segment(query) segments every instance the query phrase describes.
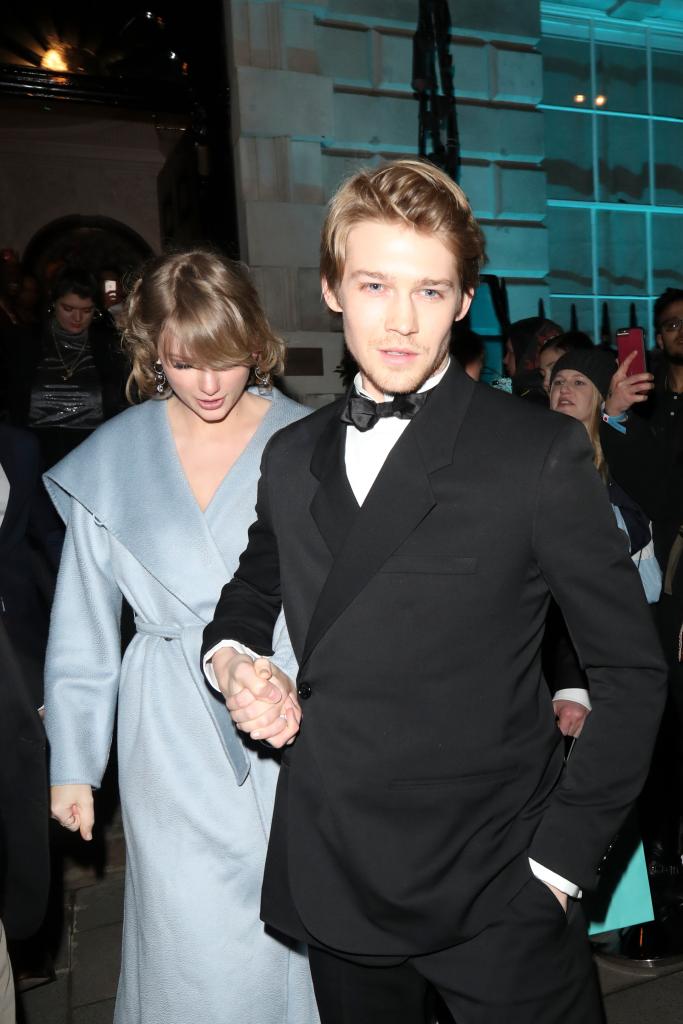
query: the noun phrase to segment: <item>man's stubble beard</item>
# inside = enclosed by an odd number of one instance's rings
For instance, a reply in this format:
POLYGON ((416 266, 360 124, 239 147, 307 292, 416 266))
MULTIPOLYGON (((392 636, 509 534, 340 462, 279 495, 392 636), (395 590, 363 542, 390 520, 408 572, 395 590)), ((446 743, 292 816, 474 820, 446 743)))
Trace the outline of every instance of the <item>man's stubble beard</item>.
POLYGON ((448 357, 450 340, 449 338, 440 349, 427 370, 415 375, 413 379, 406 379, 400 382, 400 387, 396 387, 397 381, 390 379, 383 381, 365 369, 360 362, 356 359, 363 377, 378 391, 384 394, 407 394, 417 392, 442 366, 448 357))

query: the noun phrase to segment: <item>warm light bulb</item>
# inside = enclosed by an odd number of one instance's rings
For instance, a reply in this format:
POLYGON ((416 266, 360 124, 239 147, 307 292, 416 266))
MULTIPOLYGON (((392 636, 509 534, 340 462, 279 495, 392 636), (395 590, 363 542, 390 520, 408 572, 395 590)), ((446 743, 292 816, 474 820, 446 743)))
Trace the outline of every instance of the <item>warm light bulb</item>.
POLYGON ((49 70, 56 71, 69 71, 68 66, 60 52, 55 49, 51 49, 46 51, 41 60, 41 66, 49 70))
POLYGON ((597 107, 601 107, 605 105, 607 101, 607 96, 600 94, 595 97, 595 104, 597 107))
POLYGON ((576 94, 574 97, 574 102, 578 104, 580 104, 584 103, 586 98, 584 94, 576 94))

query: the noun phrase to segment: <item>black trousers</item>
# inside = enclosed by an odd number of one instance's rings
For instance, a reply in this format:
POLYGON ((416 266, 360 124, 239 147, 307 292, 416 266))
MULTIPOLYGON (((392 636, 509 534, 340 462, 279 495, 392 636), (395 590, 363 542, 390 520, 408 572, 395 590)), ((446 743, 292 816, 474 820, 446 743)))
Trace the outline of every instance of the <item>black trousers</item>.
POLYGON ((585 920, 579 904, 571 900, 567 915, 547 885, 532 877, 501 912, 500 917, 476 937, 444 950, 411 958, 395 966, 365 966, 314 946, 309 949, 310 966, 322 1024, 433 1024, 433 988, 438 991, 457 1024, 602 1024, 604 1018, 601 998, 587 936, 585 920))

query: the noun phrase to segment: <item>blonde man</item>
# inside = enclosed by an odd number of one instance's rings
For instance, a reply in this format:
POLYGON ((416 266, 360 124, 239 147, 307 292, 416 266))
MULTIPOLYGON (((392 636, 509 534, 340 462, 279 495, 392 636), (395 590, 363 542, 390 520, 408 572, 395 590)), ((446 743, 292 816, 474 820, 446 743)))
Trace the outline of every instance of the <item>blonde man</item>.
POLYGON ((225 587, 202 647, 205 670, 216 679, 238 728, 285 749, 264 881, 262 913, 269 925, 307 942, 322 1024, 421 1024, 430 1019, 430 993, 437 988, 459 1024, 592 1024, 603 1018, 578 898, 596 879, 597 864, 644 779, 663 698, 663 666, 639 582, 612 516, 580 425, 510 399, 469 379, 447 356, 451 327, 469 308, 484 253, 482 235, 462 191, 439 170, 417 161, 403 161, 351 177, 333 199, 323 232, 321 266, 324 300, 343 317, 346 343, 361 369, 347 397, 283 431, 265 449, 255 523, 235 578, 225 587), (565 616, 592 684, 593 712, 564 775, 563 744, 540 668, 540 646, 551 589, 565 616), (268 662, 273 624, 282 604, 300 667, 296 685, 268 662), (300 723, 280 708, 296 692, 304 717, 300 723))

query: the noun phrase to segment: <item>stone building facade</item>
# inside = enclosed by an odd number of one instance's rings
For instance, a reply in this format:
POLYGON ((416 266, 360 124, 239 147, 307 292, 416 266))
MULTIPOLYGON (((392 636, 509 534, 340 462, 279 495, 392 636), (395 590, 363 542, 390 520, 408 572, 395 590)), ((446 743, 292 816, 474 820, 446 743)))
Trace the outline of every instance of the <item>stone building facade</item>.
MULTIPOLYGON (((271 320, 286 337, 293 351, 292 370, 306 369, 308 373, 287 375, 292 390, 314 404, 323 404, 342 389, 335 370, 343 350, 338 321, 321 304, 318 271, 319 234, 326 203, 341 179, 358 167, 417 153, 418 105, 411 88, 412 42, 418 15, 418 0, 324 0, 314 3, 281 0, 226 0, 226 22, 233 101, 232 123, 241 253, 252 269, 271 320)), ((537 48, 540 34, 540 0, 451 0, 452 50, 462 156, 461 182, 486 233, 489 259, 487 271, 506 278, 512 319, 536 313, 539 298, 547 296, 546 182, 541 165, 544 154, 543 113, 537 109, 542 97, 542 60, 537 48)))

